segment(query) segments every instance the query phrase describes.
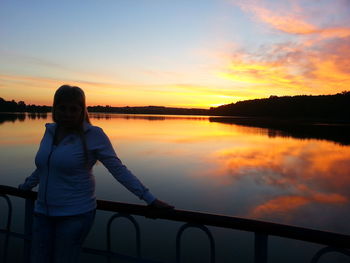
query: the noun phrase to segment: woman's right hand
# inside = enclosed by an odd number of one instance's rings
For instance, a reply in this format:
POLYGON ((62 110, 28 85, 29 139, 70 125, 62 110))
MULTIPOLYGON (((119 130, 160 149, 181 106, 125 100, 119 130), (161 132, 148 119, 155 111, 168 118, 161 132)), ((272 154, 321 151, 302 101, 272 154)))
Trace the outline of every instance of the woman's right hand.
POLYGON ((16 187, 20 190, 31 190, 27 188, 26 188, 24 183, 21 184, 17 186, 19 187, 16 187))

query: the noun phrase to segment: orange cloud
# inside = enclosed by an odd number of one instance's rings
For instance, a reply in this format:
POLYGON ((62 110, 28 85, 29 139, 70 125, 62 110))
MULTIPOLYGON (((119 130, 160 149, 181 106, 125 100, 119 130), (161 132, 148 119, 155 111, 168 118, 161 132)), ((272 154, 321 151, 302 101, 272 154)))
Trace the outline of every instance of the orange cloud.
POLYGON ((334 37, 342 38, 349 37, 350 35, 350 27, 334 27, 332 28, 328 28, 320 29, 319 32, 322 38, 336 38, 334 37))
POLYGON ((251 52, 237 51, 231 56, 231 62, 219 75, 235 82, 239 82, 258 87, 263 90, 270 90, 270 94, 281 95, 290 95, 303 93, 316 94, 332 94, 350 89, 350 72, 349 68, 350 54, 350 49, 349 45, 350 37, 346 38, 338 39, 321 43, 314 47, 306 47, 301 44, 297 44, 287 43, 274 45, 254 53, 251 52))
POLYGON ((290 10, 280 15, 281 11, 277 14, 276 10, 271 10, 262 6, 263 3, 260 1, 241 1, 237 3, 244 11, 252 13, 255 17, 264 22, 268 24, 274 28, 287 33, 296 34, 307 34, 314 33, 318 30, 316 27, 302 20, 301 16, 297 14, 291 14, 290 10))
MULTIPOLYGON (((219 74, 220 76, 249 87, 253 86, 262 90, 268 90, 267 94, 282 95, 311 94, 332 94, 349 89, 350 85, 350 49, 349 45, 350 39, 350 27, 341 25, 339 21, 335 24, 325 22, 337 13, 332 6, 337 5, 330 2, 331 6, 319 5, 313 6, 311 10, 305 2, 301 1, 287 2, 272 2, 253 0, 247 1, 238 1, 238 5, 245 11, 252 14, 257 21, 261 21, 278 32, 283 32, 290 40, 283 43, 266 44, 254 52, 243 49, 237 49, 226 56, 232 59, 219 74), (318 12, 323 14, 316 16, 318 12)), ((337 9, 342 8, 339 2, 337 9)), ((347 24, 345 19, 342 24, 347 24)))
POLYGON ((303 77, 301 76, 291 74, 292 68, 289 69, 287 64, 286 66, 283 61, 260 61, 247 54, 245 56, 241 55, 235 54, 232 58, 231 62, 226 71, 219 74, 221 76, 232 80, 237 82, 241 82, 258 85, 274 85, 280 87, 288 88, 292 88, 296 86, 301 86, 303 81, 303 77))

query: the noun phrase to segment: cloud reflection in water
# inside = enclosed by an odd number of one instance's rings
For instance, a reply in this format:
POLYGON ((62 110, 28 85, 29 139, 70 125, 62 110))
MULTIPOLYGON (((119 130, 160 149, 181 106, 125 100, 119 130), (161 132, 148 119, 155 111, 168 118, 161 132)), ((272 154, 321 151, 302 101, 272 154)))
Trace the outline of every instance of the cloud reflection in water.
POLYGON ((348 202, 349 196, 350 176, 349 178, 350 164, 349 160, 350 148, 323 141, 317 141, 317 145, 313 140, 299 140, 275 138, 274 140, 264 140, 252 142, 247 140, 245 144, 236 147, 223 149, 213 152, 207 160, 215 164, 213 170, 207 171, 206 175, 221 177, 220 181, 226 184, 239 184, 249 176, 256 185, 272 187, 271 191, 260 198, 258 203, 249 208, 247 216, 255 218, 270 219, 285 217, 293 217, 293 213, 297 213, 300 208, 316 204, 331 205, 342 205, 348 202))

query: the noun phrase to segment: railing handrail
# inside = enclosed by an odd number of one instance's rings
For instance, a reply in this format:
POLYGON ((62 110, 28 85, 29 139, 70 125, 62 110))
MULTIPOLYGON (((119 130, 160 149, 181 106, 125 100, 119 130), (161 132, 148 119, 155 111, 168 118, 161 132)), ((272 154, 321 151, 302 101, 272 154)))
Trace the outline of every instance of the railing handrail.
MULTIPOLYGON (((125 203, 102 200, 97 200, 97 209, 107 211, 123 213, 143 216, 154 219, 162 219, 212 226, 246 231, 287 238, 309 242, 340 248, 350 248, 350 235, 347 235, 336 233, 294 226, 274 223, 257 220, 236 217, 221 215, 175 209, 167 210, 156 209, 143 205, 125 203)), ((38 193, 31 191, 25 191, 9 186, 0 185, 0 194, 9 195, 30 199, 36 199, 38 193)))

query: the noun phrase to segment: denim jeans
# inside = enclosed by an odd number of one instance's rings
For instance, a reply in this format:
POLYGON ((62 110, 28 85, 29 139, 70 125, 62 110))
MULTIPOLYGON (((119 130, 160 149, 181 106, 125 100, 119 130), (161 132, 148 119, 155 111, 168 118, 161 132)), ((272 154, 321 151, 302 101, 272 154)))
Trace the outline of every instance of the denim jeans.
POLYGON ((36 213, 34 215, 32 236, 31 259, 31 263, 74 263, 79 262, 79 258, 81 247, 93 224, 96 210, 94 210, 89 212, 77 215, 69 216, 48 216, 36 213))

